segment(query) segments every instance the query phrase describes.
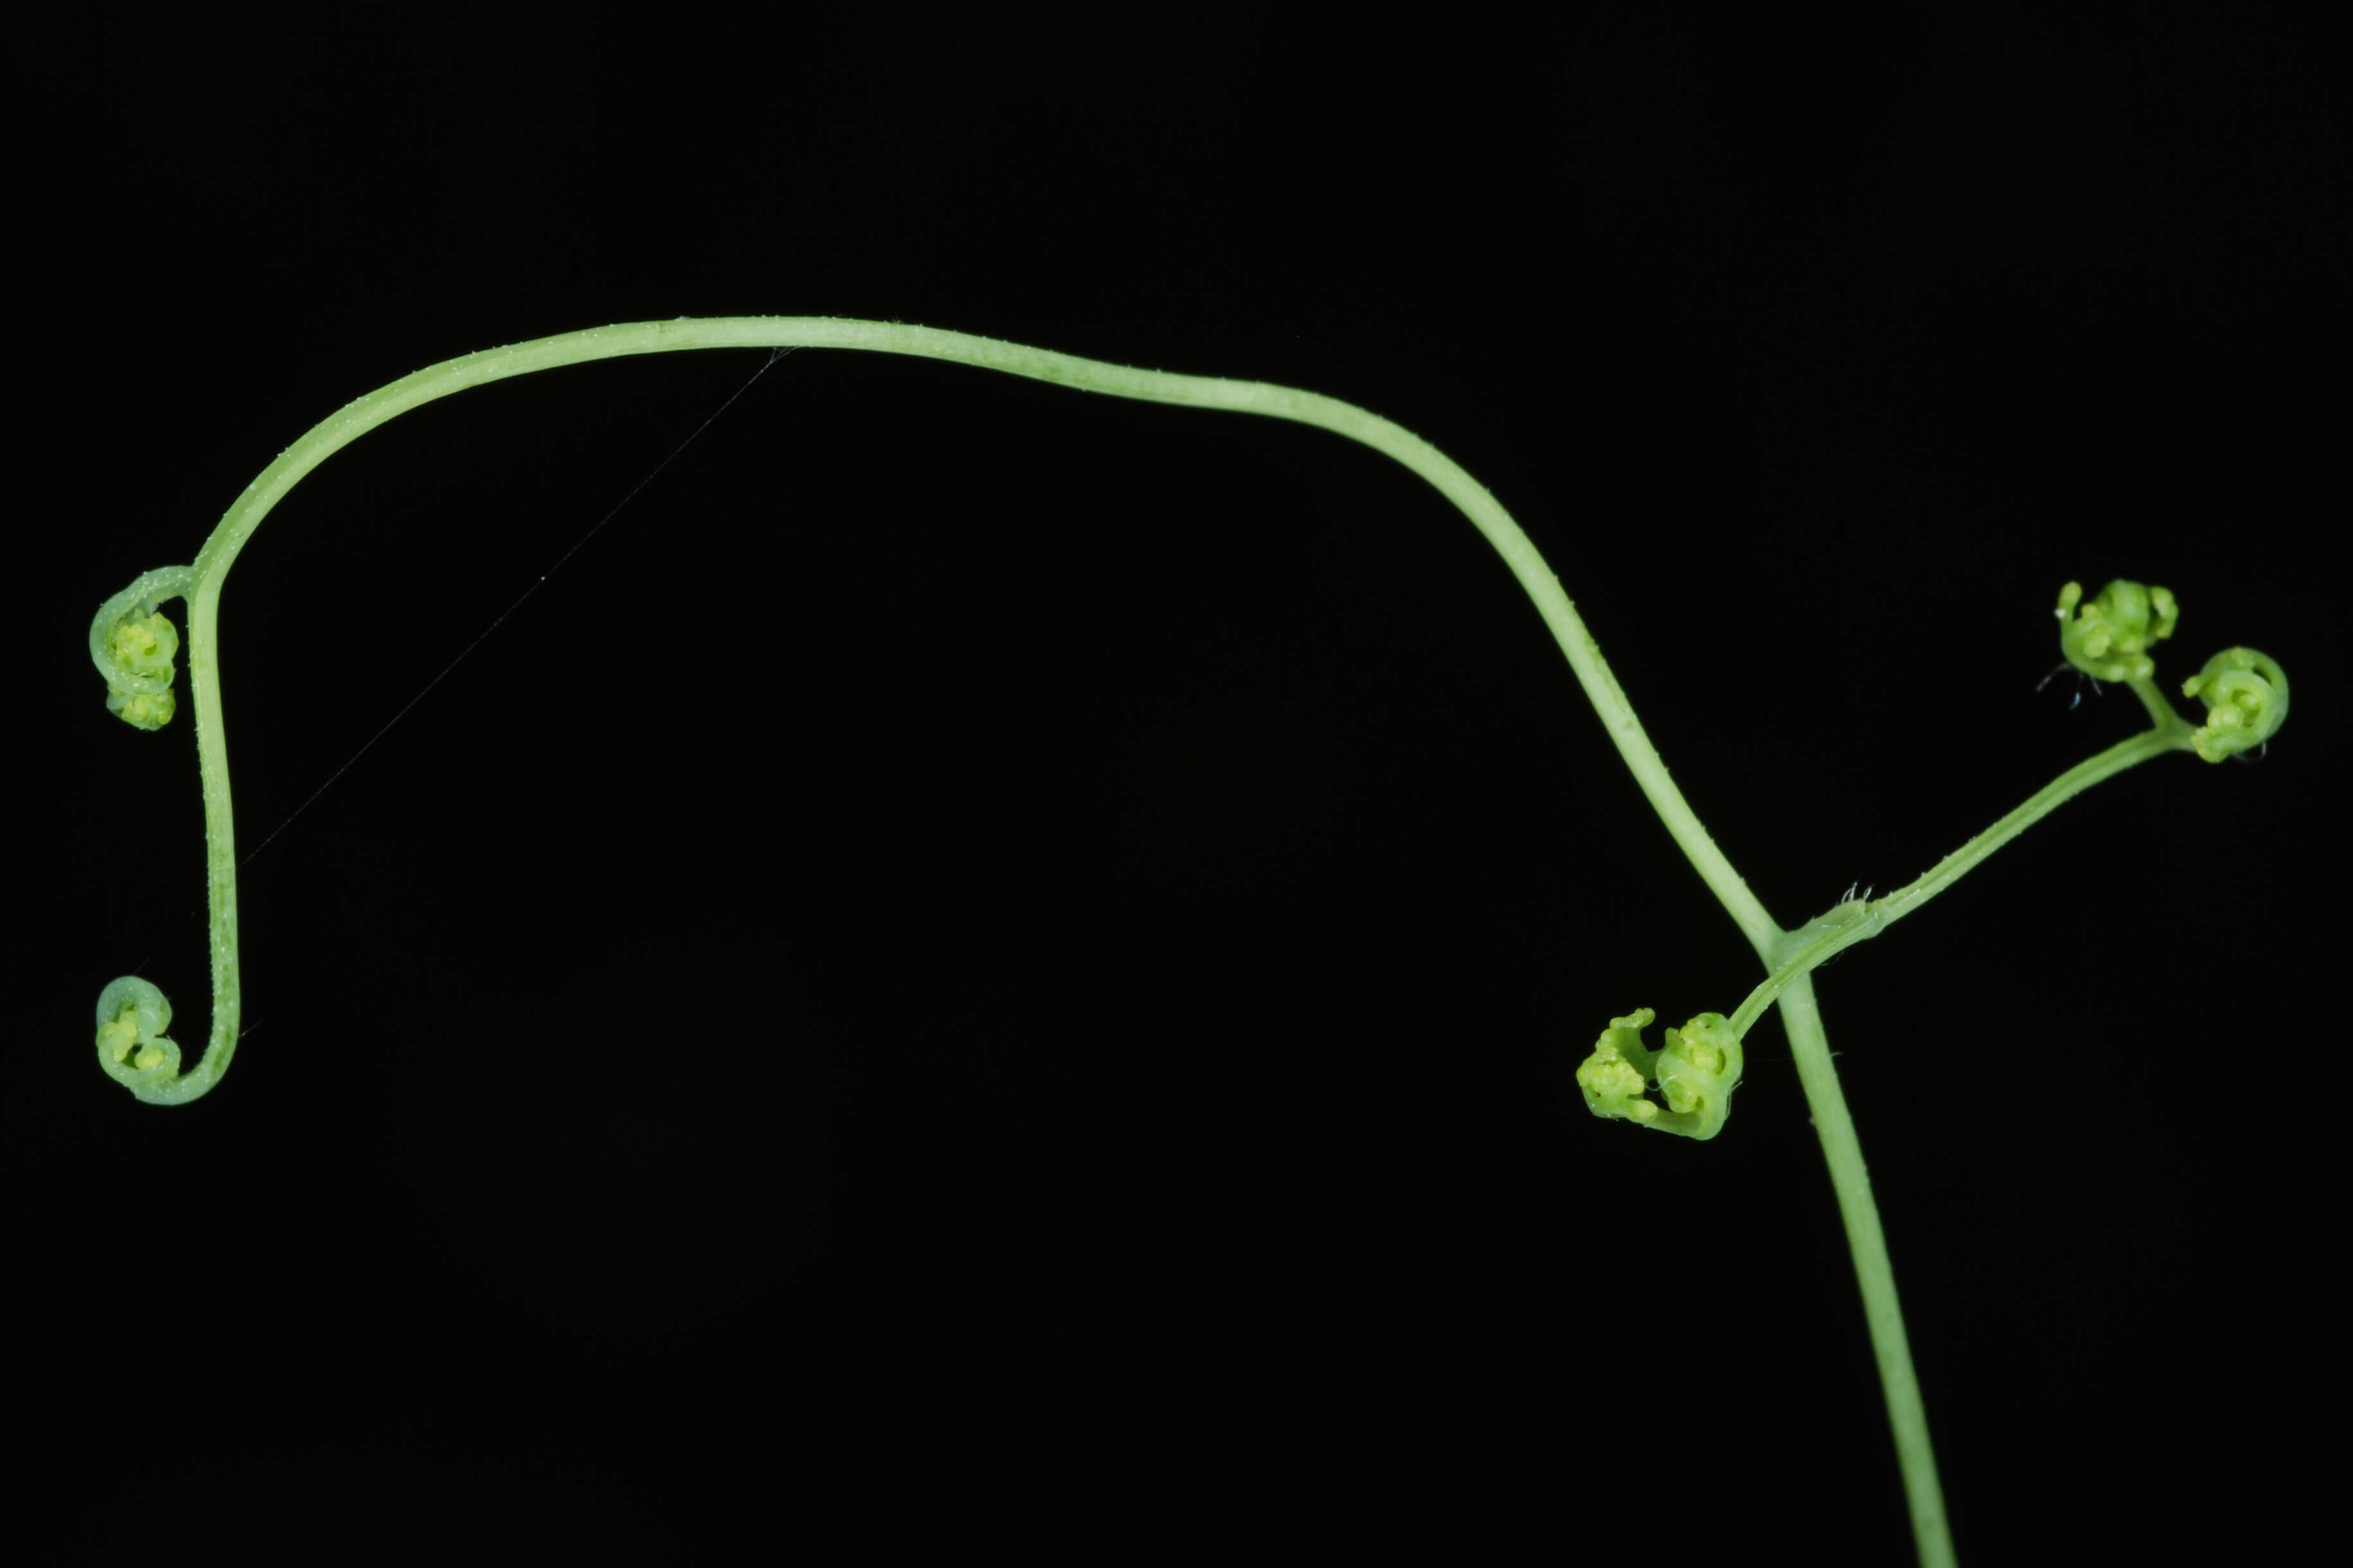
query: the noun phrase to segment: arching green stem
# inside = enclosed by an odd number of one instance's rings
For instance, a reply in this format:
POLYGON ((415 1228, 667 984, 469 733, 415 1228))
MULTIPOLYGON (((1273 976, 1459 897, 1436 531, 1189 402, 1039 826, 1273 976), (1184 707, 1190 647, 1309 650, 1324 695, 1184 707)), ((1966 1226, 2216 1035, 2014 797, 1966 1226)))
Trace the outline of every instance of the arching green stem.
POLYGON ((152 729, 170 717, 168 654, 160 685, 155 679, 157 604, 174 596, 188 599, 187 650, 207 827, 214 1003, 211 1036, 199 1064, 181 1074, 176 1046, 111 1054, 122 1043, 123 997, 115 994, 100 1058, 110 1073, 150 1103, 184 1103, 219 1082, 237 1044, 240 993, 237 966, 235 837, 216 650, 220 598, 230 566, 264 519, 295 485, 339 449, 407 410, 470 387, 526 374, 628 355, 712 349, 834 348, 901 354, 960 363, 1112 395, 1286 419, 1324 428, 1381 451, 1424 479, 1461 510, 1496 549, 1552 632, 1617 747, 1678 843, 1754 942, 1774 939, 1778 930, 1703 828, 1676 787, 1582 621, 1531 542, 1492 494, 1441 452, 1390 421, 1339 400, 1273 384, 1136 369, 959 332, 897 323, 833 318, 698 318, 622 325, 558 335, 470 354, 415 373, 348 404, 287 448, 235 500, 191 565, 149 574, 101 608, 92 633, 92 655, 129 721, 152 729))

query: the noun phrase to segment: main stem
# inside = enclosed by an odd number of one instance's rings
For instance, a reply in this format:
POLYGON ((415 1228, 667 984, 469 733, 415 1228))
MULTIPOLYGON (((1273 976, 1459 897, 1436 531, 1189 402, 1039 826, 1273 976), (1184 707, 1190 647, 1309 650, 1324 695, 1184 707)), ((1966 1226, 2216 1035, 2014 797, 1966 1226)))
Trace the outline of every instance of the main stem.
POLYGON ((1833 1065, 1810 973, 1791 980, 1778 997, 1783 1022, 1843 1219, 1905 1490, 1921 1568, 1952 1568, 1957 1563, 1927 1423, 1883 1229, 1857 1134, 1833 1065))

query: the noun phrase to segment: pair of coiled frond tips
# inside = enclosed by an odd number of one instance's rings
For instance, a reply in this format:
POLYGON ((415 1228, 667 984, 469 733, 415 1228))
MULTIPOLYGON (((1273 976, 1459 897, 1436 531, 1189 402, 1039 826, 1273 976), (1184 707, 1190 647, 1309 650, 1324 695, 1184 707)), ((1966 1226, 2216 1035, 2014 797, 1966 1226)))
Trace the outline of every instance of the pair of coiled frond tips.
POLYGON ((1745 1061, 1741 1040, 1722 1014, 1703 1013, 1681 1028, 1668 1028, 1662 1047, 1654 1050, 1645 1046, 1640 1032, 1655 1021, 1654 1010, 1644 1008, 1612 1021, 1575 1076, 1588 1106, 1596 1114, 1704 1141, 1715 1137, 1728 1115, 1730 1094, 1740 1079, 1745 1061), (1655 1086, 1659 1099, 1648 1097, 1655 1086))
MULTIPOLYGON (((177 711, 174 685, 180 638, 176 626, 159 608, 164 602, 186 595, 195 574, 185 565, 149 572, 102 605, 92 623, 90 644, 92 659, 108 686, 107 708, 134 728, 160 731, 177 711)), ((140 977, 123 975, 102 990, 97 1007, 96 1047, 102 1070, 144 1101, 173 1105, 199 1096, 217 1076, 217 1069, 183 1078, 181 1048, 166 1033, 172 1019, 172 1006, 159 988, 140 977)))
MULTIPOLYGON (((2179 613, 2174 595, 2167 589, 2118 579, 2108 584, 2094 599, 2084 601, 2080 583, 2069 582, 2061 590, 2057 605, 2063 651, 2071 666, 2096 679, 2116 682, 2150 681, 2156 667, 2149 649, 2176 631, 2179 613)), ((2277 662, 2257 650, 2236 646, 2217 654, 2182 685, 2182 696, 2201 700, 2207 708, 2206 722, 2189 737, 2199 757, 2212 763, 2262 747, 2284 724, 2289 703, 2288 682, 2277 662)))

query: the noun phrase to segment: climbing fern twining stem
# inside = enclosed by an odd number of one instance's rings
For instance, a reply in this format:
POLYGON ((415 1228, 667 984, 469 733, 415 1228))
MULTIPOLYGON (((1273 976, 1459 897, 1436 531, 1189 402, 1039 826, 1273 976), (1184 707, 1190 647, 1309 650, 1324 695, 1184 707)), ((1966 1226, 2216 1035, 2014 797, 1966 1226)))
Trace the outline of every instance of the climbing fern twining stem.
POLYGON ((1875 900, 1848 900, 1811 921, 1783 928, 1747 888, 1676 787, 1591 636, 1532 542, 1490 492, 1436 448, 1388 420, 1337 399, 1274 384, 1137 369, 950 331, 842 318, 687 318, 566 333, 467 355, 417 372, 350 403, 293 443, 237 497, 190 565, 151 570, 105 603, 91 626, 90 653, 108 687, 108 707, 138 729, 159 730, 175 715, 174 665, 183 639, 162 606, 185 600, 185 646, 206 825, 213 998, 210 1037, 193 1067, 168 1034, 173 1010, 157 987, 130 975, 108 984, 97 1005, 99 1065, 142 1101, 171 1106, 201 1098, 223 1079, 237 1047, 241 1001, 237 925, 237 858, 216 647, 220 596, 233 562, 279 500, 335 451, 406 411, 475 385, 562 366, 638 354, 724 348, 857 350, 941 360, 1115 396, 1273 417, 1320 427, 1383 452, 1439 490, 1488 539, 1549 629, 1611 741, 1670 833, 1757 952, 1767 975, 1729 1016, 1702 1012, 1652 1049, 1641 1037, 1656 1015, 1645 1007, 1612 1020, 1576 1078, 1593 1112, 1705 1141, 1721 1133, 1744 1066, 1743 1037, 1778 1003, 1844 1216, 1924 1563, 1953 1561, 1937 1478, 1880 1222, 1814 1001, 1810 972, 1829 958, 1908 916, 2012 837, 2080 791, 2153 756, 2181 750, 2215 763, 2266 743, 2286 716, 2287 683, 2276 663, 2250 648, 2225 649, 2182 688, 2209 708, 2202 726, 2183 720, 2154 684, 2150 647, 2174 632, 2179 609, 2168 591, 2117 581, 2087 604, 2074 583, 2063 589, 2057 611, 2065 657, 2085 674, 2130 685, 2150 715, 2149 729, 2075 766, 1911 884, 1875 900))

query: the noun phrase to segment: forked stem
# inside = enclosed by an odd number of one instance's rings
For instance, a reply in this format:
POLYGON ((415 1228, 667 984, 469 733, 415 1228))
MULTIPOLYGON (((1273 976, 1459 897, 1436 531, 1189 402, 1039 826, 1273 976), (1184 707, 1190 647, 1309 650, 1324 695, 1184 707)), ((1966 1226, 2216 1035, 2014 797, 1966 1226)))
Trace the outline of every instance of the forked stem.
POLYGON ((1910 886, 1874 901, 1850 901, 1806 926, 1784 931, 1739 878, 1674 784, 1589 633, 1534 544, 1491 493, 1438 449, 1388 420, 1334 398, 1272 384, 1135 369, 972 335, 904 324, 825 318, 678 319, 568 333, 462 356, 413 374, 349 404, 293 444, 239 495, 191 565, 151 571, 102 606, 91 630, 91 656, 110 687, 109 707, 138 728, 157 729, 171 719, 177 635, 158 606, 174 596, 188 600, 186 643, 206 822, 214 1016, 201 1059, 185 1069, 163 993, 132 976, 110 984, 99 1003, 97 1040, 101 1068, 146 1102, 175 1105, 203 1096, 223 1078, 237 1046, 240 1005, 234 826, 216 647, 221 590, 237 556, 276 503, 335 451, 406 410, 475 385, 561 366, 638 354, 719 348, 836 348, 908 355, 969 365, 1125 398, 1263 416, 1321 427, 1376 449, 1419 476, 1455 505, 1495 548, 1553 635, 1609 734, 1664 825, 1763 960, 1769 974, 1731 1018, 1704 1012, 1653 1049, 1641 1040, 1650 1009, 1615 1020, 1577 1079, 1596 1112, 1704 1140, 1720 1132, 1743 1065, 1740 1037, 1778 1000, 1843 1215, 1908 1497, 1920 1562, 1936 1568, 1955 1562, 1923 1406, 1875 1204, 1824 1036, 1810 972, 1829 957, 1905 916, 2076 792, 2155 754, 2185 749, 2215 762, 2265 744, 2285 717, 2289 691, 2279 666, 2253 649, 2226 649, 2183 689, 2208 702, 2207 723, 2193 729, 2152 685, 2150 647, 2174 632, 2179 608, 2167 590, 2116 582, 2089 603, 2073 583, 2062 591, 2058 613, 2068 659, 2094 679, 2128 681, 2151 715, 2152 729, 2076 766, 1910 886))

